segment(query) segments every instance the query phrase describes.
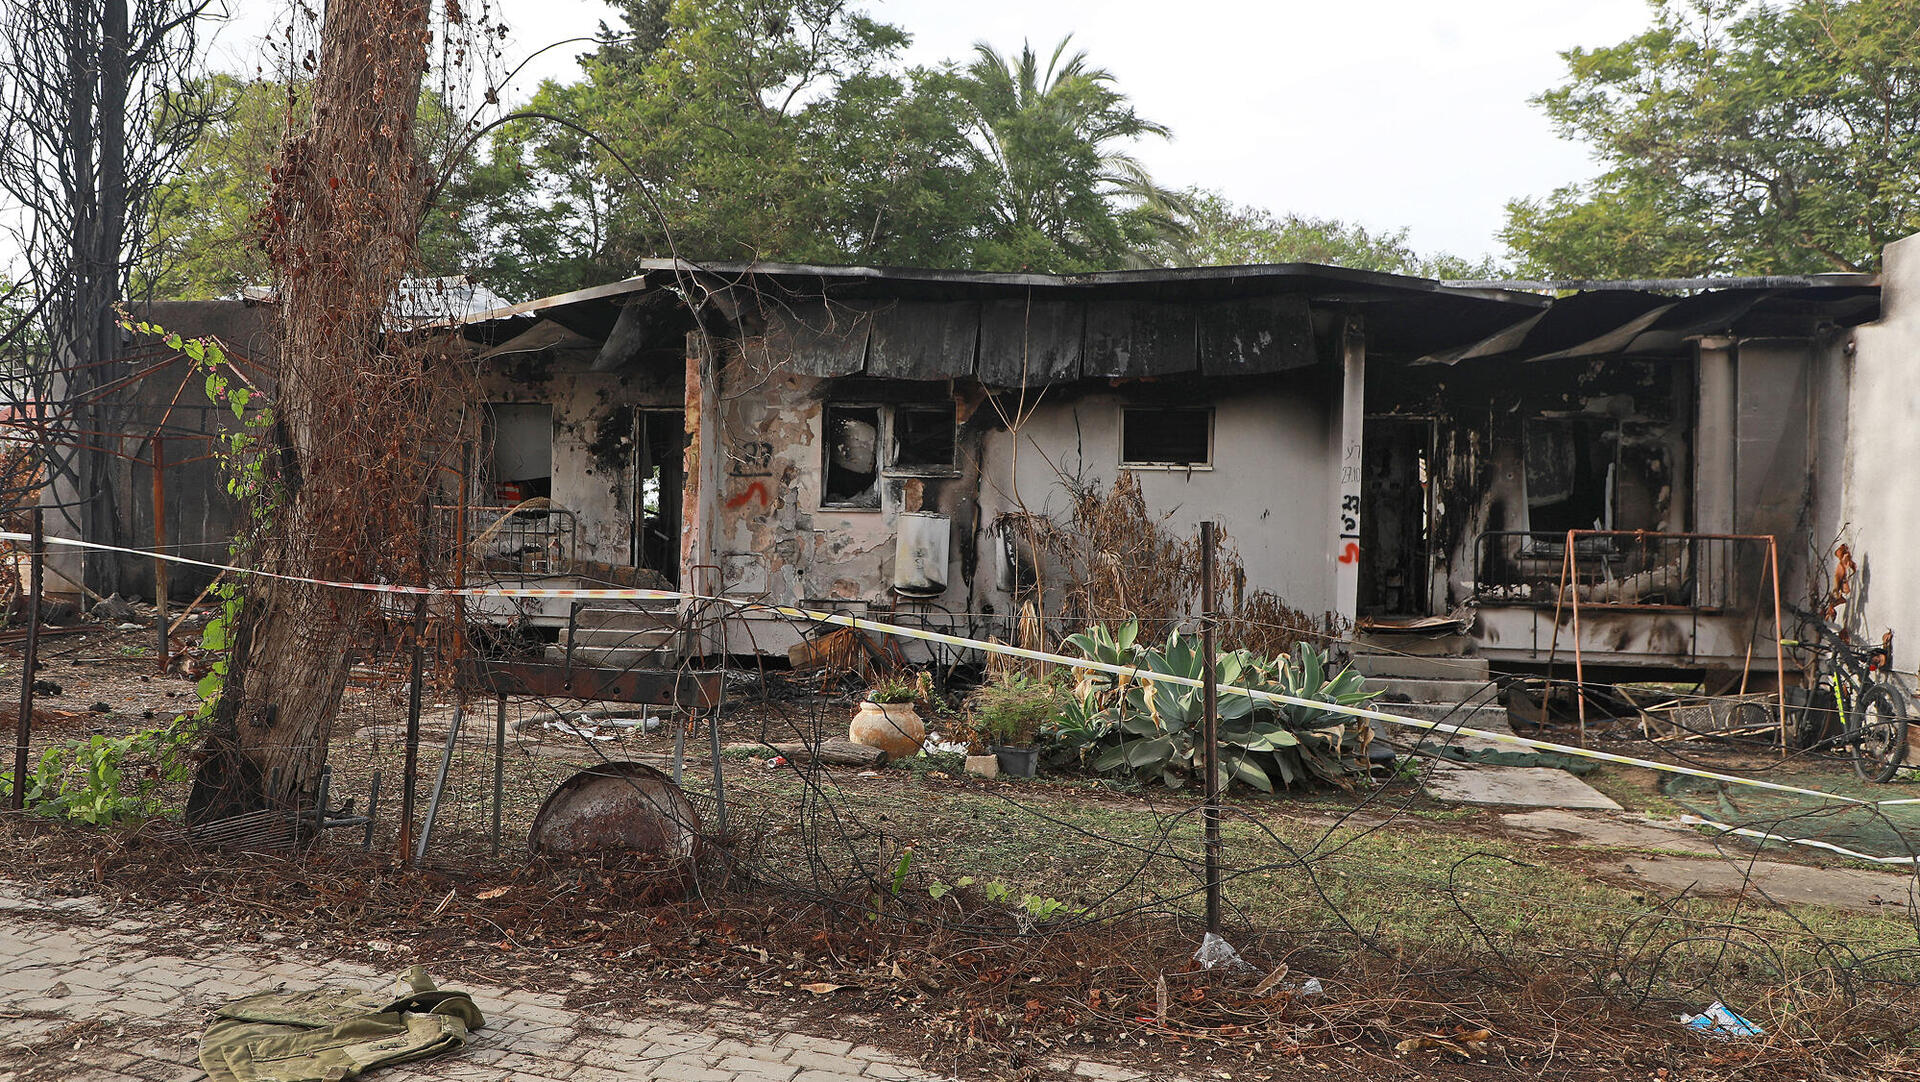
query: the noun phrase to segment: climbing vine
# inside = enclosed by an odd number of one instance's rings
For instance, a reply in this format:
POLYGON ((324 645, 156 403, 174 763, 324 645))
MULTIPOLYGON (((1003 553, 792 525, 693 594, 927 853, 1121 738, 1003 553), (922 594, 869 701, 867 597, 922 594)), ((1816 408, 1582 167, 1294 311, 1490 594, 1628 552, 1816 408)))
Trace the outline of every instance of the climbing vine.
MULTIPOLYGON (((179 714, 163 726, 136 730, 119 736, 97 735, 48 747, 26 781, 25 804, 44 815, 97 825, 174 813, 170 798, 179 793, 192 774, 191 749, 216 708, 230 673, 235 636, 243 605, 243 591, 238 584, 222 583, 210 592, 217 606, 202 632, 200 646, 209 658, 209 670, 194 684, 198 702, 194 712, 179 714)), ((186 338, 149 322, 121 319, 121 327, 138 334, 158 337, 190 362, 209 403, 232 412, 234 427, 213 437, 226 488, 241 509, 241 523, 230 546, 231 561, 238 567, 259 537, 271 528, 285 497, 284 487, 271 470, 274 412, 234 370, 220 343, 210 338, 186 338)), ((11 788, 11 777, 0 779, 0 794, 11 788)))

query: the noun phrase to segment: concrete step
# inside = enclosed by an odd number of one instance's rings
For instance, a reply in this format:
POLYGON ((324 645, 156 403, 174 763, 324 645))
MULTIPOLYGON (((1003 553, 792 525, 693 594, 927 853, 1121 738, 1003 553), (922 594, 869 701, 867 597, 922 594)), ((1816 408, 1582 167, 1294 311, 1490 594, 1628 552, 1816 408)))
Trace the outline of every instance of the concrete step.
POLYGON ((658 627, 642 629, 630 629, 618 627, 582 627, 569 630, 562 629, 560 644, 564 646, 570 641, 576 647, 647 649, 658 649, 673 646, 679 634, 675 629, 658 627))
POLYGON ((1483 657, 1429 656, 1378 652, 1356 648, 1351 659, 1356 670, 1371 679, 1384 678, 1487 680, 1490 674, 1489 664, 1483 657))
POLYGON ((1405 703, 1372 703, 1373 707, 1383 712, 1436 723, 1445 728, 1429 730, 1383 722, 1374 722, 1373 728, 1377 736, 1390 746, 1402 752, 1413 750, 1418 744, 1430 748, 1443 743, 1471 749, 1522 750, 1519 746, 1459 732, 1462 728, 1509 735, 1513 732, 1506 709, 1496 702, 1488 703, 1477 702, 1470 704, 1405 703))
POLYGON ((1475 700, 1470 703, 1455 704, 1439 703, 1398 703, 1375 700, 1366 705, 1382 712, 1423 720, 1486 729, 1509 730, 1509 712, 1496 700, 1475 700))
POLYGON ((600 604, 582 608, 575 614, 575 625, 580 628, 638 631, 677 627, 677 610, 673 602, 637 602, 629 604, 600 604))
POLYGON ((1473 652, 1475 641, 1463 634, 1422 634, 1373 630, 1358 632, 1353 639, 1353 650, 1357 653, 1372 649, 1403 655, 1438 656, 1464 656, 1473 652))
MULTIPOLYGON (((580 668, 597 668, 622 670, 639 669, 670 669, 675 667, 678 659, 676 651, 668 648, 582 647, 572 650, 572 664, 580 668)), ((568 652, 563 645, 556 644, 546 647, 546 660, 555 663, 568 662, 568 652)))
POLYGON ((1414 702, 1451 704, 1468 701, 1483 701, 1495 698, 1496 693, 1486 679, 1455 679, 1408 677, 1384 677, 1367 681, 1367 689, 1383 691, 1383 698, 1414 702))

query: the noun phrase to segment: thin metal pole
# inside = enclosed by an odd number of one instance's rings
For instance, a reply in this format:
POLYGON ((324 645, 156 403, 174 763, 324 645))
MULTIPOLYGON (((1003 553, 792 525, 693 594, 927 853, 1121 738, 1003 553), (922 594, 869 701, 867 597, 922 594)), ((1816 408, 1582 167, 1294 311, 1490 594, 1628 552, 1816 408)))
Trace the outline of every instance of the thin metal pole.
POLYGON ((37 505, 32 513, 27 629, 23 652, 19 715, 17 719, 11 806, 16 811, 24 809, 30 738, 42 586, 43 512, 37 505))
POLYGON ((1217 935, 1221 929, 1221 819, 1218 753, 1218 691, 1216 683, 1215 642, 1216 603, 1215 568, 1216 523, 1208 519, 1200 524, 1202 596, 1201 632, 1203 682, 1205 803, 1204 813, 1206 880, 1206 930, 1217 935))
MULTIPOLYGON (((475 448, 472 440, 465 440, 463 444, 461 469, 454 527, 455 553, 453 572, 455 589, 466 586, 465 571, 469 509, 468 504, 471 479, 475 466, 474 460, 475 448)), ((453 651, 457 666, 464 658, 465 632, 465 598, 457 594, 454 599, 454 626, 453 651)))
MULTIPOLYGON (((1579 588, 1576 581, 1571 587, 1572 636, 1576 675, 1576 694, 1579 724, 1579 746, 1585 748, 1587 743, 1587 714, 1584 690, 1584 676, 1583 653, 1580 638, 1580 609, 1579 588)), ((1572 565, 1575 549, 1575 531, 1570 530, 1567 535, 1566 548, 1568 566, 1572 565)))
POLYGON ((674 745, 670 767, 670 776, 674 786, 680 786, 682 778, 688 722, 674 721, 675 728, 674 745))
POLYGON ((154 546, 156 557, 154 561, 156 624, 158 638, 157 661, 159 673, 164 674, 168 669, 170 658, 167 561, 159 557, 165 552, 167 542, 165 472, 166 467, 165 440, 157 431, 152 438, 152 502, 154 546))
POLYGON ((1554 667, 1557 656, 1557 648, 1564 608, 1570 589, 1576 589, 1572 568, 1574 555, 1570 542, 1563 555, 1563 568, 1559 581, 1554 613, 1554 622, 1546 671, 1542 694, 1539 724, 1544 727, 1549 717, 1551 698, 1554 682, 1554 667))
POLYGON ((1785 695, 1785 680, 1782 607, 1776 537, 1768 536, 1768 557, 1773 587, 1774 635, 1774 645, 1776 657, 1776 683, 1779 696, 1780 747, 1783 752, 1787 749, 1787 709, 1785 695))
POLYGON ((726 830, 726 802, 723 763, 721 752, 720 718, 718 709, 709 707, 706 711, 709 727, 713 776, 713 789, 716 805, 717 830, 723 834, 726 830))
POLYGON ((457 702, 445 744, 434 787, 431 793, 425 820, 414 855, 416 862, 424 860, 436 822, 438 809, 442 798, 463 720, 464 702, 457 702))
POLYGON ((501 694, 497 699, 497 709, 494 748, 493 777, 493 795, 491 833, 491 849, 493 857, 498 857, 501 848, 502 832, 501 824, 504 781, 504 759, 507 723, 507 697, 501 694))
POLYGON ((424 632, 426 619, 427 597, 423 594, 417 596, 414 614, 410 688, 402 782, 399 846, 402 862, 411 860, 417 766, 424 658, 424 632))
POLYGON ((371 778, 366 812, 367 820, 364 830, 363 851, 370 852, 377 822, 377 811, 381 788, 382 772, 375 769, 371 778))

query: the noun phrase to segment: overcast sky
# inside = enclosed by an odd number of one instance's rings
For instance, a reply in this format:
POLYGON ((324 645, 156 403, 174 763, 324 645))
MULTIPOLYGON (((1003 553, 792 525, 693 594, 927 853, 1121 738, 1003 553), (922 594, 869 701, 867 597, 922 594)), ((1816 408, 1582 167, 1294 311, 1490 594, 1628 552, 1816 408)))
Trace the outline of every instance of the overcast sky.
MULTIPOLYGON (((1540 194, 1595 172, 1583 148, 1557 140, 1528 98, 1561 80, 1560 49, 1615 43, 1643 27, 1651 14, 1646 0, 1191 0, 871 0, 869 12, 914 34, 911 62, 931 64, 965 57, 979 39, 1013 52, 1024 39, 1047 51, 1067 32, 1133 99, 1143 115, 1172 127, 1174 138, 1142 145, 1138 152, 1164 184, 1201 185, 1276 211, 1345 219, 1378 229, 1410 226, 1415 247, 1472 256, 1501 252, 1496 236, 1508 197, 1540 194)), ((598 0, 495 0, 511 28, 508 65, 548 42, 591 33, 611 9, 598 0)), ((222 37, 221 50, 231 67, 252 69, 262 28, 244 16, 222 37)), ((575 48, 556 49, 529 67, 514 97, 524 96, 541 76, 573 78, 575 48)), ((280 5, 243 0, 235 7, 250 13, 280 5)))

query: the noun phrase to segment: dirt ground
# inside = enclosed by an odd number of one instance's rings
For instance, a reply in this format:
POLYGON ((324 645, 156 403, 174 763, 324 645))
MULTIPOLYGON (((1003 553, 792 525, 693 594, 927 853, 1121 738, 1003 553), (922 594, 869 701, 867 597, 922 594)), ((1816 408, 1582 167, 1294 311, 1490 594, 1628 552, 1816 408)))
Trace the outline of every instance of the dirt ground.
MULTIPOLYGON (((1189 796, 1074 780, 985 782, 928 764, 810 776, 737 749, 723 756, 731 832, 751 841, 725 884, 624 867, 555 866, 526 860, 525 833, 547 792, 580 767, 611 758, 670 766, 682 735, 686 785, 711 813, 711 729, 642 710, 568 731, 529 721, 563 703, 509 701, 497 857, 492 828, 496 704, 428 686, 420 734, 421 817, 445 752, 448 771, 424 870, 397 863, 394 789, 404 751, 405 670, 375 663, 358 669, 331 752, 334 797, 365 809, 376 771, 384 781, 375 831, 339 830, 303 855, 188 850, 156 828, 98 831, 6 818, 6 874, 61 894, 101 894, 124 906, 186 906, 226 935, 367 962, 420 961, 498 982, 522 982, 597 1003, 663 996, 798 1012, 830 1030, 993 1077, 1038 1078, 1063 1047, 1196 1077, 1547 1078, 1892 1077, 1913 1072, 1903 1035, 1920 1022, 1899 991, 1920 978, 1908 878, 1808 852, 1767 852, 1763 870, 1794 886, 1757 889, 1751 850, 1729 842, 1732 863, 1696 831, 1678 827, 1652 772, 1610 767, 1593 781, 1630 810, 1624 817, 1441 806, 1404 781, 1364 794, 1316 792, 1229 802, 1229 937, 1252 966, 1246 973, 1205 972, 1196 963, 1200 826, 1189 796), (1674 1019, 1720 995, 1792 985, 1807 989, 1765 1041, 1718 1042, 1687 1035, 1674 1019), (1836 990, 1826 964, 1835 943, 1872 964, 1849 972, 1888 987, 1886 996, 1836 990), (839 885, 879 881, 878 893, 846 894, 839 885)), ((61 687, 39 699, 33 746, 162 723, 195 703, 187 676, 157 674, 149 630, 90 630, 46 640, 38 677, 61 687)), ((717 722, 720 746, 843 732, 848 705, 787 688, 768 701, 748 701, 743 683, 717 722)), ((1783 764, 1757 752, 1694 748, 1690 759, 1812 781, 1832 764, 1783 764)))

